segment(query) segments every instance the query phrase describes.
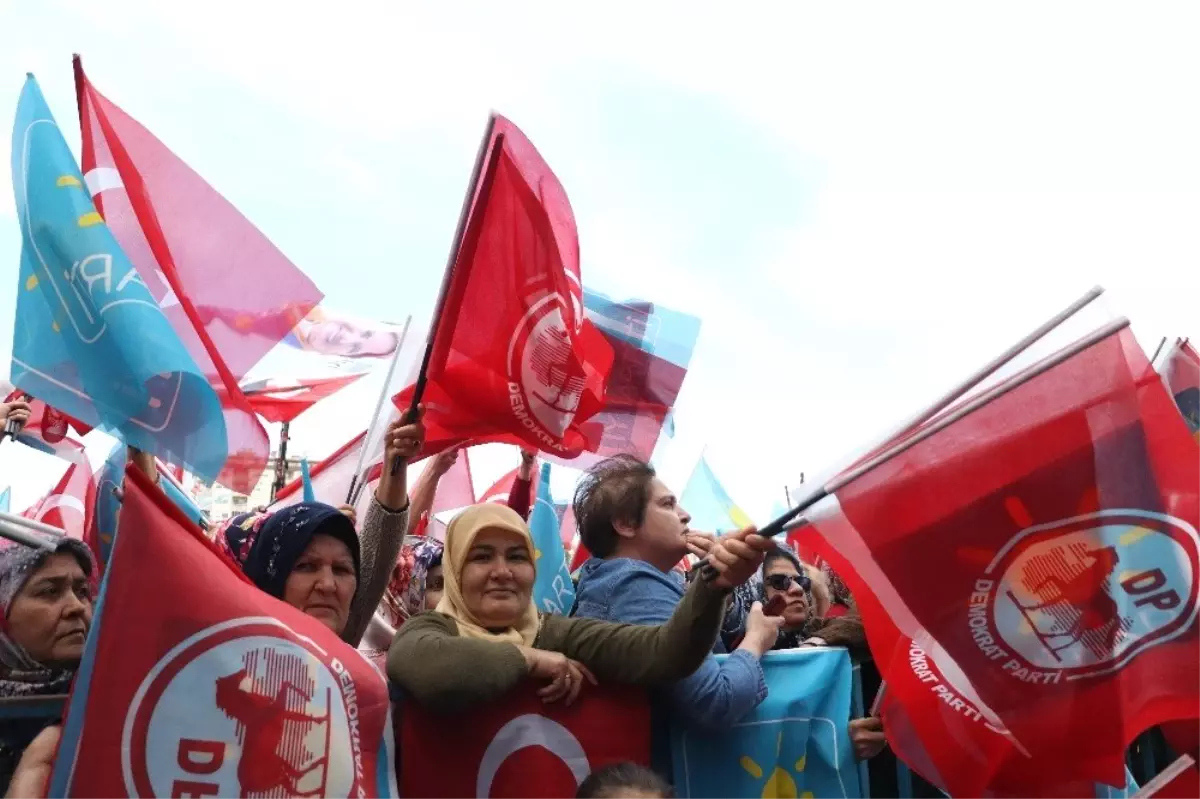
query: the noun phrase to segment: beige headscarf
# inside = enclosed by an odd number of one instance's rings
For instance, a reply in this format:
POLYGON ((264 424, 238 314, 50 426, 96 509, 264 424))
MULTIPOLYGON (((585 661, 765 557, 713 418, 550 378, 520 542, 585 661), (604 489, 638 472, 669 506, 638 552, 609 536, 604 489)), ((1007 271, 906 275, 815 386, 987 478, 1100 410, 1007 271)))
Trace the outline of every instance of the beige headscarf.
POLYGON ((467 508, 452 520, 445 531, 443 562, 444 593, 435 610, 456 620, 460 635, 477 639, 528 646, 532 645, 538 631, 539 617, 531 596, 517 625, 499 633, 491 632, 481 625, 467 607, 461 591, 461 579, 467 556, 477 535, 485 529, 498 529, 515 533, 524 541, 532 562, 534 555, 534 546, 528 526, 518 514, 505 505, 494 503, 482 503, 467 508))

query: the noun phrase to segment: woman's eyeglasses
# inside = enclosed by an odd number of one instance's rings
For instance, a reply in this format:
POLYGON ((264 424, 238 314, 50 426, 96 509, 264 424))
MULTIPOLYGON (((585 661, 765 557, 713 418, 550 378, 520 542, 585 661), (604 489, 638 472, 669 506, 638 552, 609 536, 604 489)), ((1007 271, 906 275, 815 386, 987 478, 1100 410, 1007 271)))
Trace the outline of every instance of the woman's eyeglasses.
POLYGON ((783 574, 774 574, 764 577, 764 585, 778 591, 784 591, 788 590, 793 582, 799 586, 802 590, 807 591, 811 589, 811 578, 806 574, 791 575, 783 574))

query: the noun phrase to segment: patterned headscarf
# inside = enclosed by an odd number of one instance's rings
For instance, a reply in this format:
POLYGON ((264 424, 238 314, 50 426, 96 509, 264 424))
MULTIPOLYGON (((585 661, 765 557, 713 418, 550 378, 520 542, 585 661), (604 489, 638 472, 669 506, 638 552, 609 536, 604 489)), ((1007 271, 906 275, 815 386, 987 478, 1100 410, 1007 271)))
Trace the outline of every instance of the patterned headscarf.
POLYGON ((274 512, 240 514, 230 518, 219 529, 216 538, 219 547, 235 561, 256 586, 271 596, 282 599, 288 576, 313 537, 318 534, 329 535, 344 542, 352 555, 356 577, 360 577, 360 550, 358 536, 350 519, 338 509, 324 503, 302 502, 274 512))
POLYGON ((63 538, 54 553, 13 543, 0 550, 0 647, 0 697, 65 694, 75 673, 73 669, 50 669, 33 659, 26 649, 10 637, 8 630, 8 617, 12 602, 31 577, 39 570, 51 554, 66 553, 75 557, 89 579, 94 573, 91 551, 77 539, 63 538))
POLYGON ((391 625, 397 627, 409 618, 424 611, 427 581, 430 570, 442 563, 444 547, 441 541, 425 536, 410 536, 403 545, 392 573, 380 607, 386 614, 391 625))

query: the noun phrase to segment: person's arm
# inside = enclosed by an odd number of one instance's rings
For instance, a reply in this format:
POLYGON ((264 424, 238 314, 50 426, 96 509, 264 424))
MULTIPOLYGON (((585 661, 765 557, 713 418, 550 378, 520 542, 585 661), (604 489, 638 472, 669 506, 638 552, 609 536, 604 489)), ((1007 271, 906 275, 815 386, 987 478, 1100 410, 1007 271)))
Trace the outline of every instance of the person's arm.
POLYGON ((398 629, 387 658, 387 676, 423 707, 435 712, 454 713, 498 699, 525 679, 529 671, 527 660, 518 647, 507 643, 496 643, 458 636, 455 622, 443 614, 430 612, 411 618, 398 629))
POLYGON ((522 448, 521 453, 521 463, 508 494, 507 505, 523 519, 528 519, 533 501, 532 490, 533 469, 536 457, 536 451, 522 448))
POLYGON ((407 533, 411 535, 416 534, 416 527, 424 515, 432 509, 440 480, 456 462, 458 455, 458 450, 450 450, 431 457, 428 467, 417 477, 410 496, 409 517, 410 521, 407 533))
MULTIPOLYGON (((762 643, 750 642, 721 662, 711 655, 711 637, 698 667, 675 679, 665 692, 674 713, 686 723, 709 729, 728 727, 754 709, 767 695, 766 683, 759 659, 770 644, 761 650, 755 649, 762 643)), ((661 625, 669 619, 675 620, 694 591, 715 591, 702 578, 693 581, 683 601, 679 601, 666 576, 639 570, 618 581, 611 594, 610 617, 636 625, 661 625)), ((606 679, 609 664, 594 664, 584 657, 577 657, 602 680, 606 679)), ((715 632, 723 616, 724 606, 720 603, 710 631, 715 632)), ((632 627, 639 631, 656 629, 652 627, 632 627)))
POLYGON ((387 432, 384 466, 379 484, 373 497, 360 534, 360 568, 359 581, 342 636, 343 640, 353 646, 358 645, 385 591, 408 526, 409 506, 406 490, 406 462, 419 451, 423 441, 424 429, 420 422, 409 424, 397 420, 387 432), (391 465, 394 458, 402 459, 401 467, 393 475, 391 465))
POLYGON ((681 600, 666 575, 653 575, 638 571, 617 580, 611 591, 615 601, 612 617, 621 619, 621 623, 575 617, 546 616, 543 620, 543 647, 558 651, 584 664, 602 681, 648 686, 666 684, 685 678, 700 667, 712 650, 724 611, 726 592, 705 581, 694 581, 681 600))

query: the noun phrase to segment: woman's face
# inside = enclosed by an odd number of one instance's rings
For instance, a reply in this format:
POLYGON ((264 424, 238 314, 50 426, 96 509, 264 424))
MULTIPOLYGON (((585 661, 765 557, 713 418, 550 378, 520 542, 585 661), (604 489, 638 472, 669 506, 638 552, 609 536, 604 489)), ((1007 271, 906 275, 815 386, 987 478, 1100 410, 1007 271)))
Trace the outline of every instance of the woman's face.
POLYGON ((332 536, 318 534, 313 537, 288 576, 284 591, 283 600, 294 607, 319 620, 339 635, 344 631, 357 583, 352 554, 344 542, 332 536))
POLYGON ((798 572, 795 566, 785 558, 780 558, 771 562, 764 572, 765 597, 769 601, 777 595, 782 595, 786 603, 782 615, 784 628, 790 630, 800 627, 808 618, 809 609, 805 589, 811 585, 808 576, 798 572))
POLYGON ((50 556, 26 582, 11 604, 8 613, 8 628, 12 640, 23 647, 35 661, 51 667, 70 668, 78 666, 92 618, 92 600, 88 579, 78 561, 72 554, 60 553, 50 556))
POLYGON ((478 533, 468 553, 460 581, 463 598, 468 610, 485 628, 496 630, 511 628, 520 620, 530 601, 535 572, 532 556, 523 538, 512 531, 485 529, 478 533))
POLYGON ((444 591, 443 567, 439 564, 432 567, 428 570, 425 583, 424 606, 424 610, 435 610, 438 603, 441 599, 444 591))

